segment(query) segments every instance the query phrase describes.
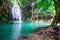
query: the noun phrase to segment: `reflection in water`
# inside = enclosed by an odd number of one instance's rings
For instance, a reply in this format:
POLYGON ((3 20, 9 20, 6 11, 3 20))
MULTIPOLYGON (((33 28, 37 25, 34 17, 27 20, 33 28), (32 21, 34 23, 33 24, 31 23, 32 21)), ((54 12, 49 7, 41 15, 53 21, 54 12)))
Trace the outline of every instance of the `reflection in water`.
POLYGON ((21 34, 21 24, 15 24, 17 25, 13 25, 12 31, 13 29, 12 33, 13 31, 12 35, 12 39, 17 40, 17 39, 21 34))

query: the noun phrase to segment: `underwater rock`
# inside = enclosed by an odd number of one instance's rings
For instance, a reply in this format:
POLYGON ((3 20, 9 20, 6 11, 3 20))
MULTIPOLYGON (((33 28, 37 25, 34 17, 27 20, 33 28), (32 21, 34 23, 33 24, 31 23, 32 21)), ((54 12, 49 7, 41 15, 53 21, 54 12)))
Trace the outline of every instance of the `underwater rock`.
POLYGON ((38 28, 40 27, 37 28, 32 30, 32 33, 30 34, 26 37, 21 36, 17 39, 22 40, 55 40, 55 38, 53 34, 57 32, 53 29, 57 29, 56 28, 52 29, 50 27, 46 28, 38 28))
POLYGON ((20 40, 28 40, 28 38, 23 36, 21 36, 17 39, 20 40))
POLYGON ((39 35, 37 34, 32 34, 34 33, 30 34, 28 37, 28 40, 35 40, 39 39, 39 35))

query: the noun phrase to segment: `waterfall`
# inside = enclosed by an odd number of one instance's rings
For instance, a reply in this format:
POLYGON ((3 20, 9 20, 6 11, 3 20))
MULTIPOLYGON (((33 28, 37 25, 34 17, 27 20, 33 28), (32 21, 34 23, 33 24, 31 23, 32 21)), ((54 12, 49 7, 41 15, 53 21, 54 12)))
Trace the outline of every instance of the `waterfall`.
POLYGON ((18 5, 17 2, 17 0, 15 0, 15 3, 12 8, 12 18, 15 24, 16 23, 21 23, 22 21, 21 9, 18 5))
POLYGON ((13 29, 12 35, 12 39, 18 40, 17 39, 21 34, 21 26, 22 20, 21 9, 18 5, 17 0, 14 0, 14 4, 12 8, 12 18, 14 23, 21 23, 19 24, 13 25, 12 31, 13 29))

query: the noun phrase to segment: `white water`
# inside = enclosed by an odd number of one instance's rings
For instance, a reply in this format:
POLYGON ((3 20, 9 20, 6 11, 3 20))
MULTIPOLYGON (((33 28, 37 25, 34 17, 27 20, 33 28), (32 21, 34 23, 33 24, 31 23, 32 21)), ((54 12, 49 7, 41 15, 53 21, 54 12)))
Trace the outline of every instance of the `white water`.
POLYGON ((15 3, 12 8, 12 18, 15 24, 16 23, 21 23, 22 21, 21 9, 17 4, 17 0, 15 0, 15 3))
MULTIPOLYGON (((12 18, 14 23, 22 23, 22 20, 21 9, 17 4, 17 0, 15 0, 15 3, 12 8, 12 18)), ((19 37, 21 33, 21 24, 17 24, 19 25, 13 25, 12 31, 13 29, 12 38, 12 39, 17 40, 18 36, 19 37)))

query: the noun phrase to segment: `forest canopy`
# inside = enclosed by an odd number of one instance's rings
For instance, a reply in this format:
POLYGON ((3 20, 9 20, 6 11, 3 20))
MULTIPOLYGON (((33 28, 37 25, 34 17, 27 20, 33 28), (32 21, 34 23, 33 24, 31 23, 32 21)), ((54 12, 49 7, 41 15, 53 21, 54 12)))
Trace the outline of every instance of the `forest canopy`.
MULTIPOLYGON (((42 16, 51 15, 49 16, 54 17, 56 13, 55 10, 54 4, 53 0, 17 0, 18 4, 20 7, 22 11, 22 16, 24 21, 25 20, 28 18, 32 18, 30 17, 33 16, 34 15, 35 17, 35 15, 39 16, 37 15, 42 16)), ((4 1, 6 0, 1 0, 2 4, 1 2, 2 5, 0 7, 0 19, 1 17, 0 21, 2 22, 6 22, 11 21, 11 11, 10 11, 12 7, 14 4, 14 0, 10 0, 6 1, 8 0, 4 1), (5 7, 5 11, 4 9, 5 7), (10 6, 11 6, 11 7, 10 8, 10 6), (9 9, 10 9, 10 10, 9 11, 9 9), (4 19, 5 19, 5 20, 4 21, 4 19)))

